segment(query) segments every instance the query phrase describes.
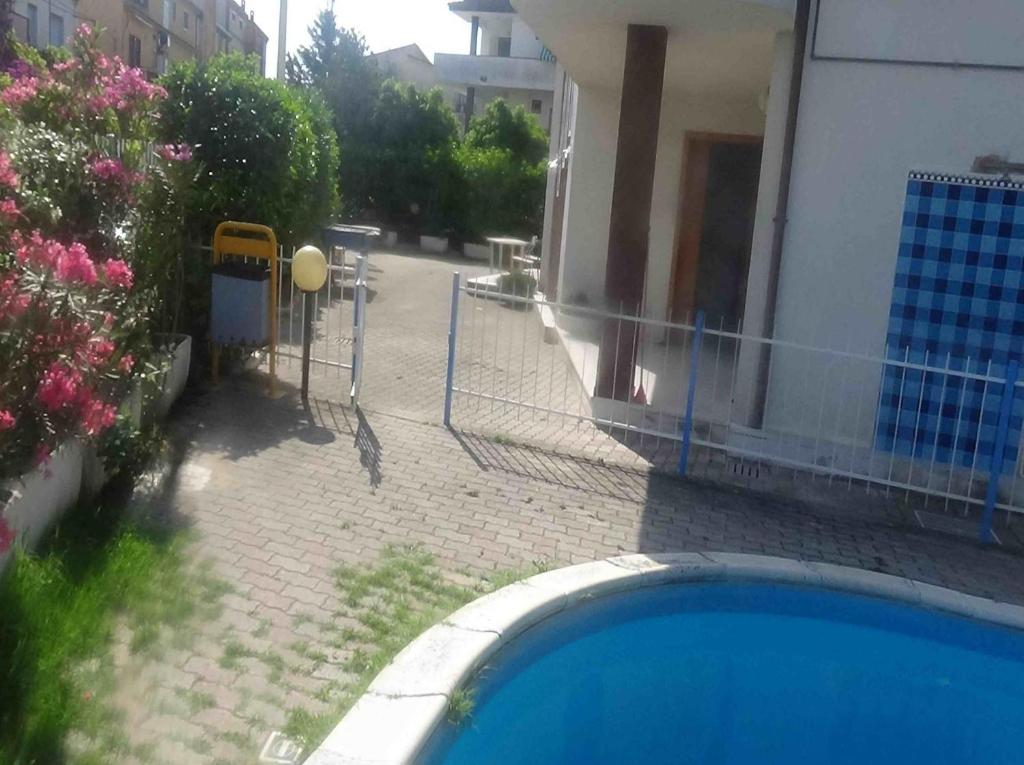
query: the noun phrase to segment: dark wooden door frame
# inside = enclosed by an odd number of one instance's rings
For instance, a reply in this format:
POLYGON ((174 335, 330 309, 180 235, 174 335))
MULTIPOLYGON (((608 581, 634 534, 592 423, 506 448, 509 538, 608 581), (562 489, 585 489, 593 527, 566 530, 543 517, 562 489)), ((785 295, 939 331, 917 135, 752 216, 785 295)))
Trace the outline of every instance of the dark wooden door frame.
POLYGON ((680 203, 677 215, 676 234, 671 273, 667 321, 684 322, 696 307, 696 286, 703 227, 711 147, 715 144, 763 145, 763 136, 703 131, 687 131, 684 136, 683 166, 681 172, 680 203))

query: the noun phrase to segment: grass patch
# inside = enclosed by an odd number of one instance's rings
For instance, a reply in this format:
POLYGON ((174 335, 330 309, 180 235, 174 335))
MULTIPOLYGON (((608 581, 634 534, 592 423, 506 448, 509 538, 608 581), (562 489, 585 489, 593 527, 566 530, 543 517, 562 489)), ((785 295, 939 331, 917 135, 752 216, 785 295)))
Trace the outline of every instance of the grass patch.
POLYGON ((80 762, 106 762, 131 750, 121 726, 121 716, 113 705, 114 671, 111 650, 116 625, 126 626, 130 632, 129 647, 132 652, 154 651, 165 628, 179 628, 207 603, 215 601, 223 590, 209 575, 189 571, 183 549, 186 535, 181 531, 129 517, 130 482, 121 482, 90 503, 85 503, 68 514, 37 555, 18 552, 0 582, 0 763, 66 763, 65 739, 72 730, 93 747, 78 758, 80 762))
POLYGON ((452 693, 449 703, 446 715, 447 720, 450 724, 458 726, 471 716, 472 712, 475 707, 475 691, 471 689, 458 688, 452 693))
MULTIPOLYGON (((324 637, 348 655, 343 668, 353 676, 352 680, 339 684, 331 695, 331 709, 325 714, 313 714, 304 709, 290 709, 285 733, 303 744, 307 751, 314 750, 366 689, 375 676, 411 641, 452 612, 483 594, 547 568, 545 563, 535 563, 528 571, 499 573, 468 586, 450 583, 436 566, 431 555, 416 548, 388 548, 376 565, 367 567, 343 566, 336 570, 334 581, 344 607, 337 616, 355 620, 360 627, 345 626, 324 637)), ((453 697, 449 712, 460 721, 471 713, 475 701, 471 690, 460 690, 453 697)))

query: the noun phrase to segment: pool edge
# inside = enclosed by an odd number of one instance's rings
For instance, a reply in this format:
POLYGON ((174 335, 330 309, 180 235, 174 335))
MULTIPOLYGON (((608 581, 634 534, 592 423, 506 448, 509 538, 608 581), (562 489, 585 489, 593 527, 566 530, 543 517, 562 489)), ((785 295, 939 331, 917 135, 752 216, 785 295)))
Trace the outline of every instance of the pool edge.
POLYGON ((453 692, 459 688, 503 646, 525 630, 583 600, 628 590, 675 583, 741 580, 807 586, 891 600, 1016 629, 1024 630, 1024 608, 897 576, 831 564, 749 554, 708 552, 704 553, 634 554, 580 564, 538 574, 482 597, 460 609, 413 641, 376 677, 362 697, 306 761, 307 765, 412 765, 444 718, 453 692))

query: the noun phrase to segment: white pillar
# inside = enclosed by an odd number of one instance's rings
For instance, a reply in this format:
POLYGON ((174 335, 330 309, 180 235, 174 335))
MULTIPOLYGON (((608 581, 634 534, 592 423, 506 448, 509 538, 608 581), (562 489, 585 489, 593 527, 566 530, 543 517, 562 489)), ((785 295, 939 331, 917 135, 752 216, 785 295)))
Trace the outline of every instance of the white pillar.
MULTIPOLYGON (((764 336, 764 320, 775 223, 774 219, 778 197, 793 63, 794 35, 790 30, 776 34, 773 69, 767 102, 763 150, 745 302, 743 331, 745 335, 764 336)), ((757 395, 758 369, 763 343, 743 342, 740 349, 735 397, 735 422, 744 426, 754 420, 757 395)))
POLYGON ((287 27, 288 0, 279 0, 280 4, 279 26, 278 35, 277 68, 277 79, 282 82, 285 80, 286 72, 287 27))

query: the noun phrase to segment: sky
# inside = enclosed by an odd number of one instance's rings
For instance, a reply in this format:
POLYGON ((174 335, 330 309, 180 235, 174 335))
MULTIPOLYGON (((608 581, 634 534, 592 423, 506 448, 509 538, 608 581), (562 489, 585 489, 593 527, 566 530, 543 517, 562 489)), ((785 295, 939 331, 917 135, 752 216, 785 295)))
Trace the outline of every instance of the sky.
MULTIPOLYGON (((378 52, 416 42, 432 61, 434 52, 468 53, 469 39, 469 24, 448 10, 448 0, 336 0, 334 7, 340 26, 356 28, 365 38, 372 52, 378 52)), ((289 7, 286 50, 291 53, 309 41, 307 29, 321 10, 330 6, 330 0, 289 0, 289 7)), ((268 75, 273 76, 276 70, 279 10, 279 0, 247 0, 246 7, 255 13, 256 22, 269 37, 267 52, 268 75)))

